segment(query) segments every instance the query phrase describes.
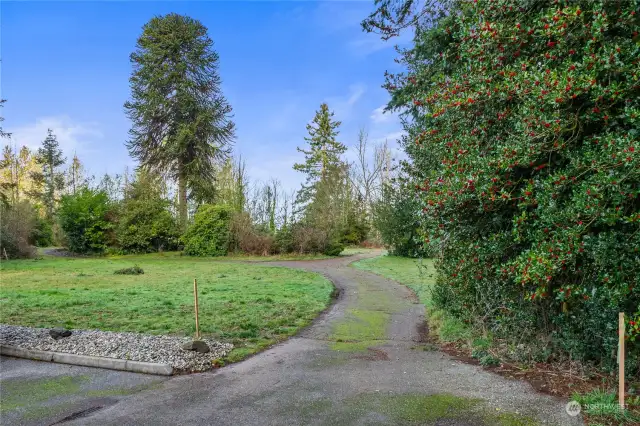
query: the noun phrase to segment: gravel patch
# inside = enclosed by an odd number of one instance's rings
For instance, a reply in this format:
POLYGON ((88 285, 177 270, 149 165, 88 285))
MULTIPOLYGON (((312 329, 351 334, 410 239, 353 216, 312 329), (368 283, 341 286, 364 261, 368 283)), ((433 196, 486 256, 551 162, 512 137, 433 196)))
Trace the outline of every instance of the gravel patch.
POLYGON ((202 339, 210 347, 210 352, 205 354, 183 350, 182 345, 192 339, 172 336, 149 335, 134 333, 101 331, 97 330, 73 330, 73 335, 55 341, 49 334, 49 329, 24 327, 0 324, 0 344, 15 346, 21 348, 114 358, 138 361, 169 364, 175 369, 181 371, 202 371, 212 368, 212 361, 223 357, 231 351, 234 345, 206 339, 202 339))

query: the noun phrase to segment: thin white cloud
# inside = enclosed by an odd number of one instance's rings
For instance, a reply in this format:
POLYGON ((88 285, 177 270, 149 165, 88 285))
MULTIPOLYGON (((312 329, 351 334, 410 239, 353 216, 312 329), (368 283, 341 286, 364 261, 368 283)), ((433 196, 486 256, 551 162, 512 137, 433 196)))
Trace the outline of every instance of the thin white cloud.
POLYGON ((375 7, 371 2, 363 1, 353 1, 349 2, 337 1, 326 1, 318 4, 311 16, 310 22, 327 34, 331 35, 338 34, 344 35, 347 41, 346 48, 357 56, 366 56, 381 50, 390 48, 396 45, 404 45, 411 41, 411 30, 405 30, 397 37, 388 41, 382 40, 379 34, 362 32, 361 22, 368 17, 375 7))
POLYGON ((292 166, 296 163, 304 161, 304 156, 296 151, 289 155, 272 155, 265 153, 259 156, 253 156, 246 158, 247 166, 247 171, 252 181, 254 180, 262 182, 266 182, 275 177, 280 180, 283 187, 287 192, 299 188, 304 179, 304 175, 294 170, 292 166))
POLYGON ((400 131, 394 131, 372 139, 374 143, 383 143, 386 141, 390 144, 395 143, 401 139, 407 133, 403 130, 398 130, 400 131))
POLYGON ((372 34, 364 35, 357 38, 348 42, 347 47, 354 53, 360 56, 366 56, 376 52, 393 46, 392 43, 381 40, 376 36, 372 34))
POLYGON ((412 41, 413 34, 411 29, 405 29, 400 35, 391 39, 386 41, 381 39, 380 35, 373 33, 361 33, 355 38, 351 40, 347 43, 347 48, 355 55, 364 57, 384 49, 392 48, 396 46, 404 47, 412 41))
POLYGON ((352 106, 360 99, 365 92, 366 90, 364 85, 360 84, 354 84, 356 85, 352 85, 349 87, 350 93, 350 95, 347 101, 347 105, 352 106))
POLYGON ((297 101, 289 101, 278 107, 268 115, 268 119, 265 126, 270 130, 275 132, 279 132, 287 130, 290 128, 292 122, 295 122, 295 117, 299 114, 300 108, 297 101))
POLYGON ((48 129, 51 129, 56 136, 60 147, 66 157, 70 158, 76 153, 80 156, 95 151, 95 145, 104 136, 97 123, 87 122, 78 122, 73 120, 67 116, 52 116, 37 119, 31 124, 21 126, 9 129, 12 134, 11 143, 19 147, 24 145, 33 150, 37 150, 41 145, 43 140, 46 138, 48 129))
POLYGON ((384 111, 386 105, 383 105, 375 109, 374 109, 370 117, 371 121, 375 124, 380 124, 390 122, 395 115, 393 113, 384 111))
POLYGON ((333 33, 348 30, 360 30, 360 22, 367 17, 370 12, 371 2, 358 2, 326 1, 318 4, 317 8, 313 12, 312 22, 322 30, 328 33, 333 33))
POLYGON ((329 109, 335 112, 337 119, 343 121, 348 119, 351 115, 353 108, 366 92, 366 86, 359 83, 350 85, 348 94, 346 96, 336 97, 331 97, 326 99, 327 104, 329 105, 329 109))

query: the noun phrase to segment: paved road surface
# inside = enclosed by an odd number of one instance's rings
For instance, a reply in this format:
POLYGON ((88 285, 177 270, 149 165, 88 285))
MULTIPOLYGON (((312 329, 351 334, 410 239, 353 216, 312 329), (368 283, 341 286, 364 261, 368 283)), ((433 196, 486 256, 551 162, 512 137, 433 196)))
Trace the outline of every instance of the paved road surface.
POLYGON ((551 424, 556 425, 579 425, 582 421, 565 413, 565 401, 536 393, 527 383, 505 379, 474 366, 458 362, 441 352, 430 350, 420 343, 420 327, 424 321, 424 309, 406 287, 373 274, 348 267, 351 261, 369 255, 317 261, 282 262, 278 265, 317 271, 330 278, 342 292, 332 309, 299 335, 284 343, 242 362, 211 372, 165 379, 135 374, 9 359, 3 358, 1 377, 3 400, 20 398, 16 392, 30 393, 32 400, 26 410, 3 407, 2 424, 53 424, 62 420, 64 425, 358 425, 429 424, 442 426, 551 424), (382 324, 386 335, 366 334, 382 324), (40 380, 40 387, 27 386, 40 380), (351 334, 360 338, 355 340, 347 338, 351 334))

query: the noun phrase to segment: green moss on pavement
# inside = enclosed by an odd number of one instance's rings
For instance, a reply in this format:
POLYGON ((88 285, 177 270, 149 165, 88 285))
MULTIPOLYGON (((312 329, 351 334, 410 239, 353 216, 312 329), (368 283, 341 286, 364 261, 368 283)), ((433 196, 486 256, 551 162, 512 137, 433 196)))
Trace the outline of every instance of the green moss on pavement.
POLYGON ((18 379, 3 381, 0 396, 0 414, 21 407, 39 403, 54 397, 70 395, 80 392, 80 388, 82 384, 89 380, 88 376, 59 376, 59 377, 25 380, 18 379))
POLYGON ((486 406, 482 400, 465 398, 447 394, 434 394, 430 395, 416 394, 386 395, 379 393, 365 393, 336 402, 324 398, 311 401, 301 404, 297 401, 294 406, 283 406, 282 411, 295 410, 303 421, 317 421, 321 419, 323 425, 342 424, 340 425, 362 424, 364 419, 369 419, 376 424, 431 425, 456 420, 484 426, 535 426, 539 424, 532 418, 513 413, 506 413, 486 406))

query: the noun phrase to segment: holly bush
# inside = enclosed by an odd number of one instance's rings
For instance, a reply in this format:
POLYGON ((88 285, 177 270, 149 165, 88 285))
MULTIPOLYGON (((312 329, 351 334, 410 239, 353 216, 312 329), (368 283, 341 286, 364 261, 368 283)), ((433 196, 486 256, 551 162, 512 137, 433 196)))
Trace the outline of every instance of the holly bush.
MULTIPOLYGON (((600 363, 604 368, 615 366, 618 311, 624 311, 630 319, 630 368, 637 371, 640 353, 637 322, 640 301, 640 71, 639 2, 635 0, 477 0, 439 2, 440 13, 427 25, 418 19, 414 44, 398 58, 408 71, 387 76, 387 87, 393 97, 388 107, 403 109, 408 116, 403 144, 415 170, 413 177, 422 202, 424 240, 439 253, 439 278, 433 295, 439 306, 468 322, 517 341, 548 341, 558 354, 571 354, 573 358, 600 363)), ((377 29, 392 35, 390 2, 382 1, 376 17, 381 19, 377 29)), ((364 25, 376 26, 373 19, 364 25)))

